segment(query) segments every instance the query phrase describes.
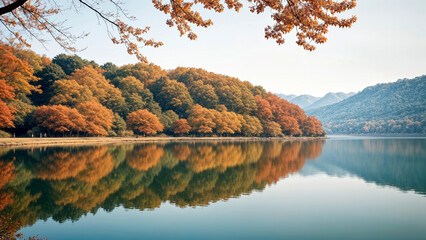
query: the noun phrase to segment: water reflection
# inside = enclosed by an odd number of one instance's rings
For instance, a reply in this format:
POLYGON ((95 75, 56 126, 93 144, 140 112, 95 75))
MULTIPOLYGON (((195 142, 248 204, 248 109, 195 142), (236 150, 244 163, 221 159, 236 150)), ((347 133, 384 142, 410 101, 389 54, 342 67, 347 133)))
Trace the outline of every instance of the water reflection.
MULTIPOLYGON (((58 222, 69 220, 75 221, 88 213, 95 213, 100 209, 111 211, 120 206, 130 209, 144 210, 159 208, 166 200, 179 207, 205 206, 213 202, 234 198, 256 191, 262 191, 269 184, 273 184, 293 173, 304 175, 313 175, 319 172, 338 177, 351 175, 376 184, 395 187, 403 191, 412 190, 418 194, 426 194, 426 139, 358 139, 356 140, 327 140, 284 142, 277 141, 177 143, 159 144, 111 145, 68 147, 52 147, 4 150, 0 151, 0 230, 0 235, 16 231, 25 226, 32 225, 38 220, 46 220, 50 218, 58 222), (9 216, 11 220, 5 221, 9 216)), ((326 192, 321 194, 335 194, 326 192)))
POLYGON ((111 212, 117 206, 141 210, 158 208, 164 201, 169 201, 180 207, 209 205, 209 203, 250 193, 254 190, 263 190, 267 184, 274 183, 290 174, 301 170, 307 159, 314 159, 319 156, 324 142, 319 140, 304 142, 221 142, 152 144, 124 145, 111 145, 76 147, 52 147, 10 150, 1 152, 0 171, 0 210, 2 216, 11 216, 14 222, 19 222, 21 227, 34 224, 39 218, 45 220, 51 217, 56 221, 76 220, 89 212, 95 213, 100 207, 111 212))
POLYGON ((343 141, 335 140, 330 140, 324 145, 323 152, 320 158, 313 163, 307 163, 302 174, 312 174, 316 172, 324 172, 331 175, 339 177, 349 175, 356 176, 368 182, 373 182, 378 185, 391 186, 403 191, 414 191, 420 194, 426 194, 426 139, 422 138, 413 139, 393 138, 385 139, 369 139, 347 140, 343 141))

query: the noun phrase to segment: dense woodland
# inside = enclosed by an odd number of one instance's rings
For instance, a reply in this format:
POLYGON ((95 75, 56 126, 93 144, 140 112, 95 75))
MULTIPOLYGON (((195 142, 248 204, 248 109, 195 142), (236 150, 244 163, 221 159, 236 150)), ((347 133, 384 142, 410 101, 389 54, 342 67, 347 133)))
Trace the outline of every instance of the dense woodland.
POLYGON ((0 153, 0 217, 8 217, 9 221, 0 222, 0 234, 12 234, 22 227, 33 224, 40 219, 46 220, 50 218, 59 222, 70 220, 75 221, 89 213, 95 213, 101 209, 112 211, 115 207, 122 206, 126 208, 143 210, 159 208, 166 201, 180 207, 197 206, 205 206, 210 203, 235 197, 258 190, 263 190, 267 184, 272 184, 292 173, 300 171, 308 159, 313 160, 321 154, 323 139, 314 141, 303 141, 281 142, 277 141, 220 143, 216 142, 120 145, 73 147, 57 147, 5 150, 0 153))
POLYGON ((199 69, 181 67, 167 71, 153 64, 140 63, 125 65, 120 67, 110 63, 102 65, 83 59, 76 55, 61 54, 51 59, 38 55, 32 51, 19 49, 6 45, 0 45, 0 136, 7 136, 76 136, 121 136, 137 134, 147 136, 161 133, 177 136, 192 135, 203 136, 321 136, 325 134, 320 123, 315 117, 307 116, 301 108, 266 91, 261 87, 230 77, 209 72, 199 69))
POLYGON ((392 83, 380 84, 366 88, 362 91, 338 103, 309 111, 307 112, 315 116, 324 123, 324 129, 329 133, 356 134, 426 134, 426 75, 411 79, 403 79, 392 83))

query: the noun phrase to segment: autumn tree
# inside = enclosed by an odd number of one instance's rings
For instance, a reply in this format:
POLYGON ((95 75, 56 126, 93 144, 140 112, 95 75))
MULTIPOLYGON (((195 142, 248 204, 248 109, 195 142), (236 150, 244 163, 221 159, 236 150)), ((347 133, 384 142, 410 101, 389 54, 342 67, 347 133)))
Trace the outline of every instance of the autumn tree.
POLYGON ((93 94, 94 97, 103 105, 111 109, 118 111, 124 104, 124 99, 121 95, 121 92, 116 88, 102 75, 101 70, 93 68, 91 65, 77 70, 69 77, 70 80, 74 80, 82 86, 87 86, 93 94))
POLYGON ((85 129, 87 133, 91 135, 108 135, 108 130, 110 130, 113 124, 114 119, 114 115, 112 111, 108 109, 99 103, 95 102, 84 102, 77 104, 76 109, 85 117, 86 123, 85 129))
POLYGON ((204 134, 213 133, 213 130, 216 126, 215 120, 216 116, 216 111, 214 110, 208 109, 196 104, 191 110, 189 114, 188 121, 188 122, 192 127, 193 130, 199 133, 204 134))
POLYGON ((63 79, 55 81, 52 87, 53 88, 54 96, 50 99, 49 103, 56 105, 67 105, 73 107, 82 102, 89 101, 96 101, 96 99, 93 95, 92 91, 87 86, 81 85, 74 80, 69 80, 63 79))
POLYGON ((77 110, 66 106, 60 105, 54 105, 50 106, 44 106, 38 107, 35 111, 34 116, 38 126, 45 128, 50 133, 59 133, 72 132, 77 133, 85 131, 86 122, 84 116, 80 114, 77 110))
MULTIPOLYGON (((193 100, 190 95, 186 86, 182 83, 178 82, 175 80, 170 80, 163 78, 159 80, 160 88, 157 95, 155 95, 155 99, 160 105, 164 110, 172 110, 180 116, 186 115, 186 112, 192 108, 193 104, 193 100)), ((157 82, 153 84, 151 85, 157 84, 157 82)), ((157 86, 153 86, 154 88, 157 86)))
POLYGON ((187 68, 179 67, 174 70, 169 72, 168 75, 170 79, 176 80, 185 84, 188 88, 192 87, 195 83, 195 82, 200 81, 204 84, 211 84, 211 75, 206 71, 202 69, 196 68, 187 68))
MULTIPOLYGON (((85 8, 90 10, 105 23, 108 34, 114 44, 121 44, 125 46, 129 54, 134 54, 141 62, 148 62, 138 48, 144 46, 160 47, 163 43, 148 39, 144 36, 148 31, 150 27, 136 28, 125 22, 135 18, 128 15, 122 2, 114 1, 102 1, 98 2, 93 0, 73 0, 66 5, 48 1, 36 2, 24 0, 3 0, 4 7, 0 7, 0 19, 3 26, 2 31, 9 34, 8 40, 26 46, 31 46, 23 36, 28 35, 43 43, 45 34, 49 35, 63 48, 70 51, 78 51, 73 46, 75 41, 87 34, 75 35, 71 34, 57 15, 70 8, 74 9, 80 14, 79 8, 85 8)), ((259 14, 266 11, 271 14, 273 24, 265 27, 265 38, 274 40, 279 44, 285 43, 284 36, 296 29, 297 44, 310 51, 315 50, 315 45, 325 43, 327 39, 325 35, 329 30, 329 26, 340 27, 351 27, 356 20, 355 16, 341 19, 340 15, 356 6, 356 0, 340 0, 321 1, 304 0, 294 1, 290 0, 278 1, 258 0, 260 1, 247 1, 251 12, 259 14)), ((222 1, 201 0, 191 1, 174 0, 169 1, 153 0, 154 7, 168 16, 167 25, 178 29, 181 36, 185 35, 192 40, 197 39, 197 34, 193 31, 192 26, 207 28, 213 24, 212 19, 204 19, 196 9, 202 8, 222 13, 226 7, 238 12, 243 6, 242 0, 222 1)))
POLYGON ((0 84, 2 89, 0 95, 0 109, 1 107, 0 115, 0 128, 8 127, 9 128, 19 127, 20 130, 24 125, 24 121, 33 110, 30 99, 27 97, 34 92, 41 92, 35 84, 35 82, 39 79, 34 76, 34 69, 28 62, 22 59, 28 58, 27 53, 32 54, 32 52, 19 50, 15 48, 0 43, 0 84), (20 53, 21 59, 15 55, 20 53))
POLYGON ((299 125, 296 119, 292 117, 286 116, 280 116, 278 119, 278 123, 279 123, 284 134, 290 136, 295 136, 302 134, 302 132, 299 127, 299 125))
POLYGON ((254 97, 257 105, 257 110, 256 114, 258 118, 265 120, 268 120, 273 118, 272 109, 271 111, 271 106, 267 100, 263 99, 261 95, 258 95, 254 97))
POLYGON ((127 117, 127 121, 126 121, 128 128, 132 129, 134 131, 139 134, 154 135, 158 132, 164 131, 163 130, 163 126, 160 122, 157 116, 153 114, 148 111, 143 109, 144 110, 140 110, 130 113, 127 117))
POLYGON ((14 119, 14 123, 15 127, 14 132, 20 133, 27 131, 30 125, 31 120, 32 116, 31 116, 36 107, 32 105, 30 101, 26 100, 24 101, 15 99, 9 103, 9 106, 15 109, 14 119))
POLYGON ((139 81, 146 86, 148 86, 159 78, 167 76, 167 72, 157 65, 150 63, 149 64, 143 63, 138 63, 136 64, 130 64, 122 66, 117 69, 112 68, 106 69, 106 65, 103 68, 108 71, 104 74, 109 77, 106 77, 112 80, 117 77, 120 78, 131 76, 135 78, 139 81))
POLYGON ((32 83, 38 80, 33 74, 34 72, 33 68, 26 62, 20 59, 13 54, 14 48, 5 45, 0 43, 0 71, 3 76, 1 77, 6 83, 8 85, 14 89, 15 97, 17 98, 21 98, 31 94, 32 91, 38 91, 37 87, 31 84, 32 83))
POLYGON ((13 107, 9 106, 6 105, 6 103, 0 100, 0 128, 11 128, 15 127, 13 121, 15 118, 13 114, 15 110, 13 107))
POLYGON ((221 111, 216 113, 215 121, 216 125, 216 132, 220 134, 233 134, 241 130, 242 124, 239 118, 236 113, 232 112, 225 111, 221 111))
POLYGON ((0 109, 1 107, 0 116, 0 128, 7 128, 22 127, 24 120, 33 109, 32 108, 28 97, 32 92, 39 91, 38 87, 31 84, 38 80, 33 74, 34 71, 31 65, 27 62, 17 57, 15 54, 20 52, 20 50, 0 43, 0 109))
POLYGON ((152 93, 147 89, 145 88, 143 83, 134 77, 132 76, 128 76, 123 78, 115 78, 115 84, 120 90, 125 100, 126 109, 123 110, 126 116, 128 113, 136 111, 140 109, 147 108, 152 112, 157 113, 162 110, 156 108, 154 101, 152 93))
POLYGON ((219 81, 215 81, 213 85, 216 93, 219 98, 221 104, 223 104, 231 111, 242 114, 250 114, 257 109, 256 103, 253 95, 248 88, 244 85, 238 80, 234 78, 226 77, 222 77, 219 81))
POLYGON ((314 117, 312 116, 308 117, 307 117, 305 121, 303 121, 301 127, 304 135, 309 136, 322 136, 326 134, 322 128, 322 126, 321 122, 314 117))
MULTIPOLYGON (((125 103, 123 107, 117 106, 115 111, 119 113, 123 117, 127 116, 131 112, 136 111, 140 109, 146 109, 158 116, 161 116, 162 109, 158 103, 154 100, 154 96, 148 88, 136 78, 132 76, 128 76, 123 78, 119 77, 115 78, 112 82, 121 91, 124 98, 125 103)), ((121 103, 120 101, 116 103, 121 103)))
POLYGON ((5 81, 1 78, 6 74, 3 74, 0 70, 0 129, 3 128, 10 128, 14 127, 14 125, 13 121, 15 118, 13 114, 14 114, 15 110, 12 106, 8 106, 4 101, 8 101, 13 100, 15 96, 14 91, 14 90, 11 86, 7 85, 5 81))
POLYGON ((242 128, 241 130, 244 135, 249 136, 258 136, 263 133, 263 128, 261 122, 257 117, 248 115, 243 115, 244 122, 243 120, 242 123, 242 128))
POLYGON ((40 71, 46 66, 50 64, 51 64, 52 60, 49 58, 45 56, 41 56, 31 50, 22 48, 15 48, 13 52, 15 56, 22 60, 26 62, 32 67, 34 72, 36 72, 40 71))
POLYGON ((263 124, 263 129, 264 133, 266 136, 275 137, 280 136, 282 133, 281 128, 279 124, 273 121, 268 121, 263 124))
POLYGON ((266 98, 264 99, 269 102, 271 111, 275 120, 278 121, 279 116, 287 116, 295 118, 299 122, 300 122, 307 117, 304 111, 298 106, 287 101, 287 100, 279 98, 279 97, 271 93, 268 93, 266 98))
POLYGON ((196 104, 199 104, 207 108, 214 109, 218 104, 219 100, 214 90, 213 86, 209 84, 205 84, 200 80, 195 82, 194 82, 189 89, 190 94, 196 104))
POLYGON ((264 98, 266 98, 267 94, 267 91, 261 86, 254 86, 250 83, 246 81, 243 83, 246 84, 254 96, 259 95, 264 98))
POLYGON ((180 135, 187 134, 191 131, 191 127, 186 119, 179 119, 173 123, 173 133, 177 135, 180 135))
POLYGON ((121 96, 121 91, 109 82, 102 74, 100 69, 95 69, 91 65, 77 70, 65 80, 56 80, 53 86, 55 95, 50 101, 51 104, 62 104, 72 106, 85 101, 97 101, 116 112, 122 111, 125 104, 125 99, 121 96))

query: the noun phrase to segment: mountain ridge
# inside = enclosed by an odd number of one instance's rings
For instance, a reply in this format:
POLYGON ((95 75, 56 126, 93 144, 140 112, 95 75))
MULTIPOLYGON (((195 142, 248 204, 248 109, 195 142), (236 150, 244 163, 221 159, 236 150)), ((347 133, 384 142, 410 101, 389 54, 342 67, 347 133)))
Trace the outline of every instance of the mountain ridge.
POLYGON ((401 79, 395 82, 383 83, 367 87, 360 92, 340 102, 307 111, 307 113, 316 116, 324 125, 324 127, 328 133, 356 134, 365 133, 395 134, 404 133, 426 133, 426 74, 412 79, 401 79))
POLYGON ((346 93, 342 92, 330 92, 321 97, 317 97, 310 95, 306 94, 298 95, 292 94, 286 95, 288 94, 283 94, 275 93, 275 95, 288 101, 301 107, 304 111, 310 110, 329 105, 339 102, 355 94, 355 92, 346 93))

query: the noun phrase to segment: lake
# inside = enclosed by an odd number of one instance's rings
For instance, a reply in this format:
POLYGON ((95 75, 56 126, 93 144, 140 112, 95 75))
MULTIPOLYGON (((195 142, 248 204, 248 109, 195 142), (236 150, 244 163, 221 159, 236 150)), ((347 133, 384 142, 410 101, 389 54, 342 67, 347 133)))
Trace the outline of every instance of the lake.
POLYGON ((332 137, 326 140, 296 141, 192 142, 168 143, 151 143, 127 145, 107 145, 0 149, 0 234, 19 232, 26 237, 35 236, 50 239, 328 239, 426 239, 426 138, 332 137))

